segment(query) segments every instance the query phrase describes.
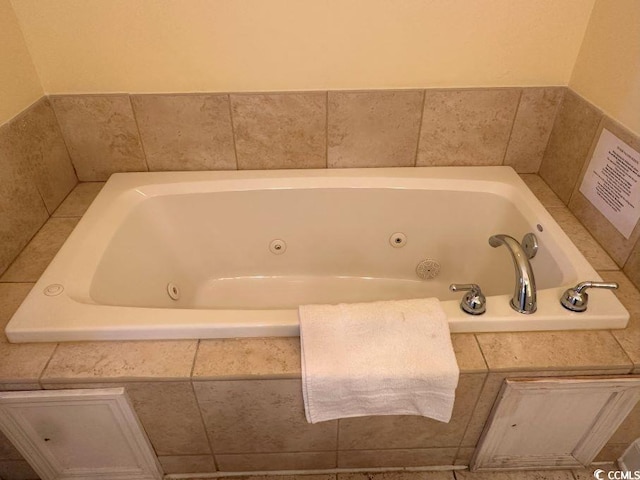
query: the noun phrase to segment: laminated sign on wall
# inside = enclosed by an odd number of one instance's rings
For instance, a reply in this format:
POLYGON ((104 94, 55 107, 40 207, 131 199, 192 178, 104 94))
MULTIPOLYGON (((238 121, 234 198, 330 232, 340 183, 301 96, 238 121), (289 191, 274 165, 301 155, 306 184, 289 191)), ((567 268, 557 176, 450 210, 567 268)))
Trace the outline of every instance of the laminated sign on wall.
POLYGON ((629 238, 640 217, 640 153, 614 135, 610 131, 603 129, 580 187, 580 191, 615 227, 625 238, 629 238))

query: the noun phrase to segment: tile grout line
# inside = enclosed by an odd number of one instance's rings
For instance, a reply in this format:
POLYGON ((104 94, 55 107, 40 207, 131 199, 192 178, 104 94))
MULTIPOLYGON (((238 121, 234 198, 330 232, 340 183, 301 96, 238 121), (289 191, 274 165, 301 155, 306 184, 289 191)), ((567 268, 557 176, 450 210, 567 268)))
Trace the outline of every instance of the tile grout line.
POLYGON ((422 100, 420 117, 419 124, 418 132, 418 136, 416 144, 415 151, 413 166, 416 167, 418 166, 418 156, 419 154, 422 135, 422 130, 424 117, 424 113, 426 104, 426 89, 422 89, 422 100))
POLYGON ((510 128, 509 133, 500 165, 505 165, 505 162, 513 134, 513 133, 520 108, 522 102, 522 98, 524 93, 524 88, 520 88, 517 104, 512 119, 510 128))
POLYGON ((131 109, 132 114, 138 135, 145 165, 148 173, 150 170, 146 150, 144 143, 143 137, 140 130, 139 123, 137 116, 136 111, 133 105, 132 96, 131 94, 126 94, 127 96, 128 102, 131 109))
POLYGON ((212 459, 215 471, 218 472, 219 470, 218 462, 216 458, 216 454, 214 453, 213 448, 212 442, 204 419, 204 415, 202 409, 199 398, 195 390, 195 386, 192 377, 189 382, 193 394, 195 399, 198 412, 198 416, 200 420, 205 436, 208 445, 209 453, 212 459))
POLYGON ((329 168, 329 153, 328 149, 329 123, 329 93, 328 89, 325 93, 325 168, 329 168))
POLYGON ((235 161, 236 170, 240 170, 238 156, 236 141, 236 138, 234 122, 232 105, 231 94, 227 93, 226 95, 230 122, 232 139, 235 161))
POLYGON ((238 147, 236 144, 236 129, 235 124, 233 118, 233 108, 231 100, 231 94, 227 92, 227 102, 229 109, 229 120, 231 123, 231 139, 233 142, 233 153, 235 157, 236 161, 236 170, 240 170, 240 163, 238 159, 238 147))
POLYGON ((41 372, 38 378, 38 385, 39 383, 41 389, 44 390, 45 388, 43 382, 43 377, 48 367, 59 347, 60 343, 56 343, 56 344, 53 350, 41 372))

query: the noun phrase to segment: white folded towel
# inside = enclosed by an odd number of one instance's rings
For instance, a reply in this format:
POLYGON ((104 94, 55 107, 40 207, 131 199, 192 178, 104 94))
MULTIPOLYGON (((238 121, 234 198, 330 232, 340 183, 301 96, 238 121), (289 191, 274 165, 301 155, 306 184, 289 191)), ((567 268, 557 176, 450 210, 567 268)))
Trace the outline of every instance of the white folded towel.
POLYGON ((444 422, 450 421, 459 374, 459 370, 452 345, 446 316, 437 299, 419 299, 353 304, 299 306, 303 391, 307 421, 313 423, 339 418, 373 415, 420 415, 444 422))

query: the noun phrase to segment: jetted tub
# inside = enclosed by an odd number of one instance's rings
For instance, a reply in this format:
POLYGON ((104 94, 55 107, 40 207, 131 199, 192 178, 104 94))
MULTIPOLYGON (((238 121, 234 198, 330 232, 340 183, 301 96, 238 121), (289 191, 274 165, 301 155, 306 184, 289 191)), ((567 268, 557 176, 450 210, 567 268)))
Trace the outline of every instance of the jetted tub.
POLYGON ((150 173, 129 173, 113 175, 5 329, 11 342, 88 340, 213 338, 243 336, 294 336, 298 334, 297 305, 311 303, 360 302, 436 296, 441 299, 453 332, 470 332, 623 328, 629 315, 611 291, 592 289, 587 312, 570 313, 558 302, 563 290, 581 281, 601 279, 519 177, 510 167, 432 167, 428 168, 150 173), (532 263, 538 290, 538 311, 529 315, 517 313, 509 305, 516 279, 511 256, 505 247, 491 248, 487 238, 503 232, 520 240, 528 231, 536 234, 540 247, 532 263), (470 316, 458 308, 463 292, 451 293, 448 288, 451 283, 477 283, 488 297, 486 314, 470 316), (421 261, 431 279, 420 279, 415 270, 421 261))

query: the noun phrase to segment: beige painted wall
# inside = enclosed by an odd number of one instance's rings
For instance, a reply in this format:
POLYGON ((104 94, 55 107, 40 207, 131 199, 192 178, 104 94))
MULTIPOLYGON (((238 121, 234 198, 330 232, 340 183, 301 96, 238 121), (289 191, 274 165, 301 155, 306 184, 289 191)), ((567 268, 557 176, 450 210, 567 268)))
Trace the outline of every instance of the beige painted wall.
POLYGON ((46 92, 51 93, 119 92, 254 91, 360 88, 567 85, 595 0, 310 0, 11 0, 46 92))
POLYGON ((640 136, 640 0, 596 0, 592 16, 569 84, 573 89, 631 130, 640 136))
POLYGON ((10 119, 43 95, 43 91, 41 86, 9 0, 0 0, 0 124, 10 119))

